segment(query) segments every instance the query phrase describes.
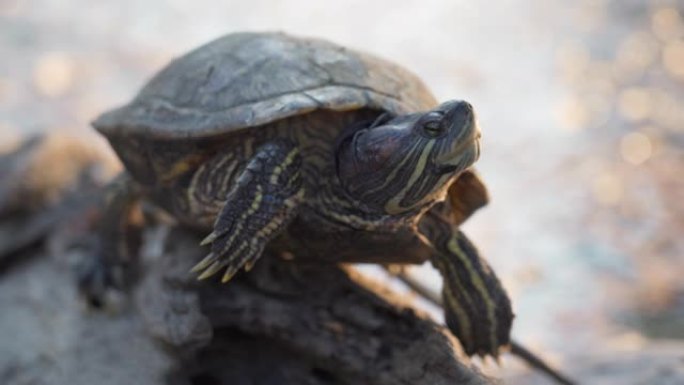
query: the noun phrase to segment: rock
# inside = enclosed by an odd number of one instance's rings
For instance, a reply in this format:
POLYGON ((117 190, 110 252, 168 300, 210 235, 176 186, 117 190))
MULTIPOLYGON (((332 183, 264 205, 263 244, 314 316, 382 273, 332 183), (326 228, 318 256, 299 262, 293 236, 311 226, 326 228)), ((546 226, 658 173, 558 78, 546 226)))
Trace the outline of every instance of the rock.
POLYGON ((44 254, 33 256, 29 262, 9 269, 0 280, 0 342, 0 383, 7 385, 31 384, 112 385, 131 383, 132 378, 138 384, 166 384, 165 375, 171 370, 175 362, 171 356, 157 345, 148 333, 139 317, 131 312, 116 315, 87 313, 75 290, 74 277, 58 261, 44 254))

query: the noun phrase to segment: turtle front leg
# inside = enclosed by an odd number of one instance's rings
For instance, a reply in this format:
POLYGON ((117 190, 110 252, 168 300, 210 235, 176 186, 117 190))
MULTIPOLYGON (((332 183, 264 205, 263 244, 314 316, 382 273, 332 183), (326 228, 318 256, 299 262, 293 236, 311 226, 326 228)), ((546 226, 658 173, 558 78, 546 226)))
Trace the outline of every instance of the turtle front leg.
POLYGON ((248 271, 261 255, 266 245, 281 232, 294 217, 297 209, 304 195, 304 191, 300 174, 301 160, 297 146, 288 140, 277 140, 262 145, 250 160, 236 182, 215 222, 213 231, 202 241, 202 245, 211 244, 211 252, 191 270, 196 273, 200 273, 198 279, 205 279, 225 268, 222 282, 228 282, 242 266, 248 271))
POLYGON ((501 348, 510 344, 510 331, 514 317, 508 295, 489 265, 480 255, 477 249, 459 229, 447 220, 433 212, 429 212, 420 222, 420 230, 436 250, 430 260, 440 272, 444 280, 442 293, 445 312, 445 321, 451 332, 458 338, 467 354, 490 355, 497 357, 501 348))

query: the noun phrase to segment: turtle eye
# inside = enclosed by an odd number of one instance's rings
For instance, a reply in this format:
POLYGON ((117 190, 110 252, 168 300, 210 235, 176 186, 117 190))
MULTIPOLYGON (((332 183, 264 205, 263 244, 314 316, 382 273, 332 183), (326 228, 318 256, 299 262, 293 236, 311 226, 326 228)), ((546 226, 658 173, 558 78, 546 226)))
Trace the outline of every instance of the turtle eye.
POLYGON ((440 136, 444 133, 444 126, 442 125, 440 120, 431 120, 424 123, 422 127, 422 130, 425 135, 430 138, 436 138, 440 136))

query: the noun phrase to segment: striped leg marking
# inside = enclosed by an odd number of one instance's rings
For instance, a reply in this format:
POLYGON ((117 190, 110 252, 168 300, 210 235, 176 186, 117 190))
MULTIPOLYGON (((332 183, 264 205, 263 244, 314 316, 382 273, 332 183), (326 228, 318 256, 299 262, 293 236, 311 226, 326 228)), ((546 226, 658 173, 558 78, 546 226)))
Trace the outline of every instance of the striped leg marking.
POLYGON ((228 195, 227 200, 215 223, 213 232, 202 241, 202 245, 211 244, 211 253, 195 266, 191 271, 199 274, 199 279, 205 279, 225 269, 221 282, 228 282, 243 266, 248 272, 261 255, 267 243, 280 233, 295 216, 297 206, 302 200, 304 192, 300 175, 301 161, 298 148, 291 142, 284 140, 278 140, 263 145, 250 160, 228 195))
POLYGON ((447 223, 428 226, 430 232, 429 237, 437 251, 432 258, 432 263, 440 272, 444 280, 442 293, 445 310, 445 319, 448 327, 459 340, 468 355, 491 355, 498 358, 500 348, 509 344, 513 315, 510 301, 505 290, 492 270, 473 245, 462 232, 447 223))

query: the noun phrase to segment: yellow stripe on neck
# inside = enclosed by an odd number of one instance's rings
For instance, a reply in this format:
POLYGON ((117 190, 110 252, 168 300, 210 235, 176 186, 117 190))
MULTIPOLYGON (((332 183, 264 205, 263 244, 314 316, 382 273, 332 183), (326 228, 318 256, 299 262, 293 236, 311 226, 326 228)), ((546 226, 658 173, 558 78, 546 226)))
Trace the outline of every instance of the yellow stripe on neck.
POLYGON ((421 154, 407 183, 397 194, 386 203, 385 210, 388 214, 399 214, 405 211, 411 207, 402 207, 401 203, 407 192, 416 182, 425 170, 428 158, 435 144, 435 141, 430 141, 422 148, 421 154))

